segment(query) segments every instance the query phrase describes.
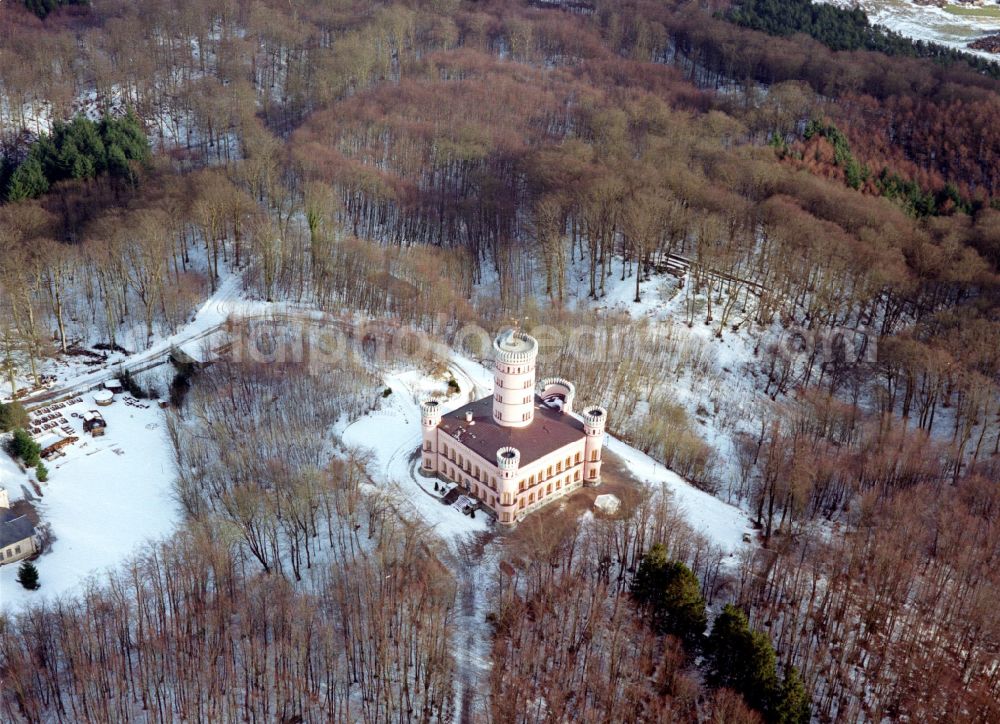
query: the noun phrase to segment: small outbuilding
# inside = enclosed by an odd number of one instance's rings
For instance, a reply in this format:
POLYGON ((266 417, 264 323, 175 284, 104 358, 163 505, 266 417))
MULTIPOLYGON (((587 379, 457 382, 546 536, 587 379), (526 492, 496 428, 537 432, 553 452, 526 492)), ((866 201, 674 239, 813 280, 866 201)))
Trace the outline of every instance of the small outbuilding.
POLYGON ((100 406, 108 406, 112 404, 114 400, 114 393, 108 389, 101 389, 94 393, 93 398, 95 403, 100 406))
POLYGON ((99 411, 91 410, 83 414, 83 430, 86 434, 88 432, 94 437, 103 436, 107 427, 107 423, 99 411))
POLYGON ((105 382, 103 386, 105 390, 109 391, 114 395, 119 394, 123 391, 123 387, 122 382, 118 379, 113 379, 105 382))

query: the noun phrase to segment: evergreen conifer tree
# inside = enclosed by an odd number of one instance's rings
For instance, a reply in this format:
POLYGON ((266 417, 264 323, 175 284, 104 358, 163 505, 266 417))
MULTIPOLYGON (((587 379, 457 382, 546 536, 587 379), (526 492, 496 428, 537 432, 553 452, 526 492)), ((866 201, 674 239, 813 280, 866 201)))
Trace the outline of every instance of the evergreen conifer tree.
POLYGON ((49 188, 49 183, 41 163, 36 157, 30 157, 13 171, 7 188, 6 197, 8 201, 18 201, 30 198, 36 198, 47 192, 49 188))
POLYGON ((689 646, 699 646, 707 621, 705 610, 705 602, 701 594, 698 579, 690 569, 679 561, 669 561, 663 544, 656 544, 644 555, 632 585, 632 592, 637 601, 649 612, 652 626, 658 633, 674 635, 681 639, 689 646))
POLYGON ((19 567, 17 577, 18 582, 27 590, 35 590, 39 588, 39 575, 36 567, 28 560, 24 560, 19 567))
POLYGON ((727 604, 715 621, 706 646, 709 665, 709 682, 715 686, 726 686, 740 693, 751 707, 765 713, 770 712, 778 691, 775 651, 765 633, 751 631, 743 613, 733 605, 727 604))
POLYGON ((774 708, 774 720, 779 724, 808 724, 811 719, 811 705, 810 698, 796 668, 791 666, 787 671, 774 708))
POLYGON ((12 456, 21 459, 27 467, 35 467, 40 461, 40 447, 24 429, 18 428, 11 439, 8 444, 8 449, 12 456))

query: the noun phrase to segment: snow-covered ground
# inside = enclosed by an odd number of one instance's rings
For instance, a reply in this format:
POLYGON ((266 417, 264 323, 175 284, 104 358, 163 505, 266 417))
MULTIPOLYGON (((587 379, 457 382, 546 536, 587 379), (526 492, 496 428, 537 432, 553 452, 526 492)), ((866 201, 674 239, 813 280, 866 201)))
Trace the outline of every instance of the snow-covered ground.
MULTIPOLYGON (((420 400, 433 396, 442 399, 446 412, 468 403, 475 384, 468 375, 460 371, 454 375, 461 392, 448 396, 445 378, 436 379, 418 370, 411 369, 388 374, 384 382, 393 391, 381 404, 379 409, 355 421, 343 431, 342 440, 346 445, 370 449, 374 456, 373 478, 392 493, 397 510, 403 517, 423 522, 445 541, 454 541, 464 535, 487 530, 489 519, 485 512, 471 519, 451 506, 442 504, 434 490, 434 480, 416 475, 413 455, 421 444, 421 427, 420 400)), ((470 367, 475 363, 466 360, 464 366, 470 367)))
MULTIPOLYGON (((873 24, 882 25, 905 36, 954 48, 994 60, 1000 61, 997 55, 967 48, 967 44, 974 39, 1000 30, 1000 17, 992 17, 985 11, 980 15, 952 12, 932 4, 921 4, 908 0, 825 0, 831 4, 847 8, 859 6, 865 11, 873 24)), ((969 6, 961 6, 969 8, 966 12, 976 12, 976 8, 969 6)), ((993 4, 985 7, 996 9, 1000 6, 993 4)))
MULTIPOLYGON (((83 394, 83 402, 62 409, 80 441, 64 449, 65 456, 48 461, 49 481, 40 484, 43 496, 34 503, 42 523, 50 526, 54 540, 36 562, 42 588, 29 593, 16 582, 17 565, 0 566, 0 611, 15 612, 23 603, 77 591, 88 576, 118 565, 147 540, 167 537, 180 521, 180 511, 171 496, 171 486, 174 475, 162 412, 155 404, 144 402, 145 408, 126 404, 121 396, 111 406, 96 408, 90 394, 83 394), (96 438, 82 432, 82 418, 71 416, 98 408, 108 423, 106 435, 96 438)), ((27 474, 22 474, 5 453, 0 453, 0 486, 6 487, 13 501, 33 495, 27 474)))
POLYGON ((709 539, 726 554, 734 553, 749 545, 742 540, 745 534, 754 535, 754 530, 746 513, 737 507, 729 504, 710 494, 697 488, 653 459, 612 436, 607 437, 606 448, 621 458, 634 476, 654 488, 660 486, 671 494, 675 505, 694 530, 709 539))

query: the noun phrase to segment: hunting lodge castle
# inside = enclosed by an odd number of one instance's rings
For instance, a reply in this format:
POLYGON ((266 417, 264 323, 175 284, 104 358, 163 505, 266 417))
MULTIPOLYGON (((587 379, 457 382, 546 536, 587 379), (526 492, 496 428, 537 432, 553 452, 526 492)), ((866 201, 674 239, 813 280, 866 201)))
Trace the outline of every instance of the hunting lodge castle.
POLYGON ((602 447, 607 413, 603 407, 590 406, 579 416, 573 412, 575 385, 561 378, 546 378, 536 390, 535 371, 538 343, 533 337, 518 331, 505 330, 492 342, 495 358, 493 396, 480 399, 444 415, 439 400, 422 402, 422 471, 459 484, 503 525, 513 525, 529 513, 585 485, 599 485, 602 447))

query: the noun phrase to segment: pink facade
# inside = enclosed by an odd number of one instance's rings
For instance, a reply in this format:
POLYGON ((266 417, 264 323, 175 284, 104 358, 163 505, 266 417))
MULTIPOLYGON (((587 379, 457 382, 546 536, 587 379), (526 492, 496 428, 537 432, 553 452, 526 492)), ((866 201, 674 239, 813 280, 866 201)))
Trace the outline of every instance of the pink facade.
POLYGON ((547 379, 536 389, 535 364, 538 348, 537 341, 528 335, 508 329, 494 340, 494 394, 443 415, 440 402, 432 400, 422 403, 422 470, 461 485, 504 525, 512 525, 531 512, 584 485, 599 485, 606 410, 590 406, 579 416, 573 412, 575 386, 560 378, 547 379))

